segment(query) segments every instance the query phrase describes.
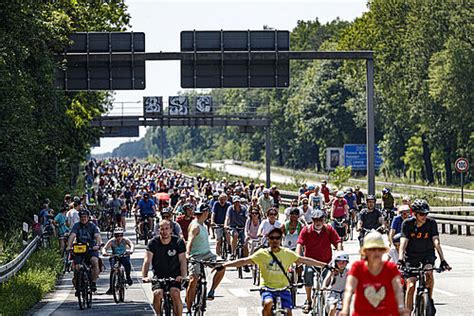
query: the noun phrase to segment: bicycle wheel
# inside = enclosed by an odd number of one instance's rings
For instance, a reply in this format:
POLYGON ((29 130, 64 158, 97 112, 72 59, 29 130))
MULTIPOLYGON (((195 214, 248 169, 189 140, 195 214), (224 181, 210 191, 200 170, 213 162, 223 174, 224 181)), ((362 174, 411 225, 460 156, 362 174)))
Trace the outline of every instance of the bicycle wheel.
POLYGON ((86 308, 86 296, 84 290, 83 292, 84 284, 83 279, 83 275, 82 271, 76 274, 76 289, 79 306, 80 309, 82 310, 86 308))
POLYGON ((119 298, 120 302, 124 302, 125 294, 125 279, 124 272, 122 269, 120 274, 119 281, 119 285, 120 283, 119 292, 119 298))
POLYGON ((118 275, 116 270, 114 270, 112 274, 112 283, 111 281, 113 297, 115 302, 118 303, 120 302, 120 283, 118 275))
MULTIPOLYGON (((201 302, 202 296, 202 288, 200 283, 198 283, 198 286, 197 286, 195 295, 194 304, 192 307, 195 316, 199 316, 203 315, 201 305, 202 307, 202 300, 201 302)), ((188 308, 189 310, 189 307, 188 308)))
POLYGON ((86 293, 86 300, 87 308, 91 308, 92 304, 92 297, 91 282, 91 278, 90 271, 88 272, 84 272, 86 277, 85 287, 86 293))
POLYGON ((221 256, 223 260, 227 260, 227 248, 225 240, 225 238, 222 238, 221 241, 221 256))
POLYGON ((162 315, 167 316, 171 316, 172 314, 171 309, 172 309, 171 305, 170 298, 165 296, 163 300, 162 313, 162 315))
POLYGON ((429 316, 433 315, 432 312, 429 295, 428 293, 423 293, 417 296, 417 302, 415 311, 415 315, 420 316, 429 316))
MULTIPOLYGON (((237 251, 237 253, 238 259, 243 258, 243 248, 241 247, 239 247, 237 251)), ((242 267, 238 267, 238 277, 239 279, 243 279, 243 267, 241 266, 242 267)))

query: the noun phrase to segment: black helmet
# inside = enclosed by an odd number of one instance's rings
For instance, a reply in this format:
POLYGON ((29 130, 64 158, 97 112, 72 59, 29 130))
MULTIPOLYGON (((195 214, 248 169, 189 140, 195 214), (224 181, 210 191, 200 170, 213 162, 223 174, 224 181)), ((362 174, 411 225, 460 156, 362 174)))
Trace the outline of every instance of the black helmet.
POLYGON ((80 210, 79 212, 79 216, 88 216, 88 217, 90 216, 89 211, 85 210, 80 210))
POLYGON ((376 197, 373 195, 367 195, 366 201, 367 199, 367 201, 371 200, 376 201, 376 197))
POLYGON ((193 204, 189 203, 185 203, 183 206, 183 209, 194 209, 194 208, 193 204))
POLYGON ((417 199, 412 203, 411 208, 415 213, 424 213, 426 214, 430 212, 430 208, 429 205, 426 200, 421 199, 417 199))
POLYGON ((195 212, 195 214, 202 214, 207 211, 210 211, 210 208, 208 204, 207 203, 203 203, 199 205, 195 212))

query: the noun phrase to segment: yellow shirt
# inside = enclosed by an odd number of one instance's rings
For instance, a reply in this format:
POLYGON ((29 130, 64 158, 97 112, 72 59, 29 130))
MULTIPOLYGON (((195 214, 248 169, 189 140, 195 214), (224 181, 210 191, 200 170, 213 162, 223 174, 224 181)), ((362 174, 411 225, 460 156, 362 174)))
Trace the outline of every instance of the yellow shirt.
MULTIPOLYGON (((279 289, 283 288, 289 285, 287 278, 277 263, 273 259, 268 249, 260 249, 253 254, 249 257, 255 264, 259 265, 261 278, 260 282, 262 286, 265 286, 270 288, 279 289)), ((274 254, 281 263, 286 272, 294 262, 301 257, 294 252, 289 249, 285 248, 280 248, 280 251, 274 254)))

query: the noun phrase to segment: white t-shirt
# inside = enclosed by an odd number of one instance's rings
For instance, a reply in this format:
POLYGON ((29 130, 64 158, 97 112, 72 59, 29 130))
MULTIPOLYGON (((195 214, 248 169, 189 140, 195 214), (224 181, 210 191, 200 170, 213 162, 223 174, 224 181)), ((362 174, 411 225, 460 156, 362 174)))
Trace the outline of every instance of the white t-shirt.
POLYGON ((73 208, 67 212, 66 215, 66 219, 70 226, 68 227, 73 227, 75 223, 79 222, 80 221, 79 212, 74 208, 73 208))
POLYGON ((303 215, 299 218, 303 218, 307 224, 313 223, 312 222, 312 215, 313 209, 312 207, 308 205, 308 208, 306 212, 305 213, 302 207, 299 207, 300 210, 302 214, 303 215))
MULTIPOLYGON (((293 207, 289 207, 284 210, 285 219, 288 220, 289 220, 290 215, 290 211, 294 208, 293 207)), ((299 209, 299 214, 298 219, 302 219, 303 217, 304 212, 303 211, 301 208, 297 208, 299 209)))
POLYGON ((309 201, 309 205, 313 207, 315 209, 322 209, 324 205, 324 195, 320 193, 313 193, 308 197, 309 201))
POLYGON ((261 222, 259 227, 258 230, 258 235, 260 235, 267 236, 270 231, 274 228, 278 228, 282 227, 282 223, 278 220, 275 220, 274 224, 270 224, 270 223, 268 219, 266 219, 261 222))

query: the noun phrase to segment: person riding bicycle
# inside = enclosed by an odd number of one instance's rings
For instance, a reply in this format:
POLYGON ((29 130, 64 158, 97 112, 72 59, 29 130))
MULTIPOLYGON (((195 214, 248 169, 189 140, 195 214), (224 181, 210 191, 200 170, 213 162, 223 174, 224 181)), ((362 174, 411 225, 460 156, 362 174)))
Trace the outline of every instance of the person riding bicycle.
POLYGON ((361 208, 361 206, 364 201, 364 197, 365 197, 362 191, 361 190, 359 185, 356 185, 354 188, 354 194, 356 198, 356 202, 358 210, 362 209, 361 208))
MULTIPOLYGON (((174 315, 182 315, 183 308, 183 304, 180 296, 180 292, 182 288, 182 282, 187 276, 187 265, 185 256, 186 248, 184 241, 180 238, 172 235, 171 228, 171 223, 167 220, 161 220, 159 224, 160 230, 160 234, 152 239, 147 246, 142 267, 142 279, 144 283, 152 281, 148 277, 149 268, 151 263, 154 275, 154 279, 173 278, 176 280, 170 285, 170 293, 173 304, 173 309, 174 315)), ((152 283, 153 298, 153 305, 154 309, 157 314, 161 314, 161 303, 163 296, 163 288, 165 284, 156 281, 152 283)))
MULTIPOLYGON (((406 265, 413 267, 417 267, 421 265, 426 268, 433 268, 436 259, 435 252, 435 248, 441 260, 440 267, 446 270, 451 270, 451 268, 445 259, 441 246, 437 224, 435 220, 427 216, 430 211, 429 204, 424 200, 416 199, 411 206, 415 216, 404 221, 402 225, 398 264, 401 268, 406 265)), ((407 281, 406 304, 410 311, 413 306, 413 295, 415 291, 416 280, 416 275, 409 275, 407 281)), ((429 289, 429 293, 431 300, 434 287, 434 280, 433 271, 426 271, 426 285, 429 289)))
POLYGON ((152 232, 154 227, 153 223, 153 219, 156 215, 156 207, 155 203, 150 197, 149 193, 144 193, 143 195, 143 199, 140 200, 137 205, 139 209, 140 218, 139 228, 140 234, 144 235, 143 234, 143 230, 144 220, 146 217, 148 222, 149 228, 149 232, 152 232))
POLYGON ((353 263, 349 271, 345 286, 343 301, 343 307, 339 315, 344 316, 349 316, 349 311, 353 295, 355 294, 353 305, 354 309, 351 315, 356 316, 400 315, 401 316, 408 316, 409 312, 405 307, 399 272, 395 263, 381 260, 387 248, 382 236, 379 232, 374 231, 367 234, 364 240, 363 245, 360 251, 361 256, 366 259, 359 260, 353 263))
POLYGON ((102 255, 105 256, 115 255, 117 256, 126 255, 118 258, 112 256, 109 260, 111 268, 110 275, 110 286, 106 293, 108 295, 112 294, 112 280, 113 270, 112 268, 115 264, 116 260, 119 260, 122 265, 125 269, 127 283, 130 287, 133 283, 133 281, 130 275, 131 271, 131 267, 130 256, 134 251, 134 244, 128 238, 124 237, 124 231, 122 227, 117 227, 114 231, 114 238, 110 238, 102 250, 102 255), (106 251, 111 248, 112 250, 111 255, 106 251), (131 249, 127 252, 127 246, 131 249))
POLYGON ((342 220, 342 222, 344 226, 346 232, 349 230, 347 221, 349 214, 349 209, 350 211, 349 205, 346 199, 343 191, 338 191, 336 196, 337 198, 333 203, 331 210, 330 217, 331 222, 332 220, 332 226, 337 232, 337 227, 335 221, 336 220, 342 220))
POLYGON ((356 229, 360 233, 359 238, 360 243, 362 244, 363 239, 366 234, 366 230, 376 230, 381 226, 385 227, 385 223, 383 214, 379 209, 375 208, 376 200, 375 195, 368 195, 366 200, 367 202, 367 208, 363 209, 359 214, 359 218, 356 229))
MULTIPOLYGON (((296 253, 300 254, 304 252, 304 256, 326 263, 326 264, 330 262, 332 258, 332 247, 336 247, 338 250, 342 250, 342 246, 341 239, 333 227, 325 223, 326 213, 320 210, 314 210, 312 216, 313 223, 304 227, 298 238, 297 244, 296 253)), ((312 304, 311 294, 314 281, 314 270, 308 267, 305 267, 304 274, 304 280, 306 295, 306 301, 302 312, 307 313, 311 310, 312 304)))
POLYGON ((279 214, 277 209, 273 208, 269 208, 267 212, 267 218, 261 221, 260 225, 258 229, 257 234, 258 237, 262 237, 262 243, 266 246, 268 241, 267 238, 268 233, 275 228, 279 228, 283 225, 282 224, 279 220, 277 220, 279 214))
MULTIPOLYGON (((241 205, 240 196, 233 196, 232 200, 233 204, 228 208, 225 221, 225 227, 227 230, 228 238, 231 242, 231 249, 232 253, 231 258, 234 259, 237 255, 236 251, 238 240, 240 240, 243 244, 245 241, 245 234, 244 229, 247 218, 248 218, 247 209, 245 206, 241 205), (241 227, 241 230, 237 229, 241 227)), ((244 246, 244 256, 248 255, 247 254, 246 248, 244 246)))
MULTIPOLYGON (((300 264, 304 264, 308 266, 324 267, 327 264, 307 257, 300 256, 293 251, 287 248, 282 248, 280 245, 283 234, 282 228, 273 228, 268 234, 269 248, 260 249, 251 256, 224 263, 221 267, 225 268, 230 267, 238 267, 256 264, 259 266, 261 279, 260 283, 262 287, 261 293, 261 297, 263 308, 263 316, 272 315, 272 310, 276 296, 281 296, 282 307, 288 310, 288 315, 292 315, 293 304, 290 291, 286 288, 290 285, 286 273, 288 269, 293 263, 300 264)), ((219 266, 214 269, 219 269, 219 266)))
POLYGON ((188 239, 188 230, 189 226, 194 219, 194 208, 192 204, 186 204, 183 206, 184 210, 184 214, 177 216, 176 220, 176 224, 177 223, 180 225, 184 241, 186 242, 188 239))
MULTIPOLYGON (((218 202, 213 205, 212 209, 211 222, 211 226, 219 225, 224 225, 228 209, 231 205, 231 203, 227 201, 228 197, 225 193, 221 193, 218 199, 218 202)), ((216 253, 221 256, 222 239, 224 232, 223 226, 221 227, 214 227, 214 231, 216 239, 216 253)))
MULTIPOLYGON (((195 212, 196 219, 191 224, 189 227, 189 238, 186 247, 186 256, 188 259, 212 261, 216 260, 217 256, 211 252, 209 242, 209 235, 204 224, 210 210, 208 204, 200 204, 195 212)), ((194 301, 196 289, 201 272, 199 264, 192 264, 190 263, 188 268, 189 272, 189 284, 186 293, 186 303, 189 311, 194 301)), ((213 278, 213 281, 209 292, 208 293, 208 300, 213 300, 215 290, 224 276, 225 270, 217 271, 213 278)))
POLYGON ((410 207, 407 205, 402 205, 398 207, 399 213, 401 215, 398 215, 393 219, 389 233, 388 240, 390 245, 392 244, 392 240, 395 235, 401 233, 401 229, 403 221, 407 219, 409 217, 410 207))
MULTIPOLYGON (((177 236, 183 239, 184 239, 184 237, 182 229, 180 225, 172 219, 171 209, 169 208, 163 208, 160 214, 161 216, 161 220, 166 220, 170 221, 172 229, 172 235, 177 236)), ((156 224, 154 234, 155 232, 155 236, 159 235, 160 226, 156 224)), ((158 219, 156 223, 159 223, 158 219)))
POLYGON ((116 191, 112 191, 111 194, 111 198, 108 202, 107 205, 110 210, 115 217, 116 223, 118 226, 122 226, 122 210, 125 206, 125 205, 122 200, 118 198, 118 195, 116 191))
POLYGON ((294 251, 296 250, 297 242, 300 233, 304 227, 304 223, 299 220, 300 212, 298 208, 295 207, 290 210, 289 214, 289 218, 284 224, 281 228, 284 236, 283 241, 283 246, 290 249, 294 251))
POLYGON ((300 209, 301 219, 308 225, 312 223, 312 217, 313 209, 309 204, 309 199, 304 195, 302 195, 300 199, 301 205, 299 208, 300 209))
POLYGON ((347 266, 349 262, 349 256, 346 252, 342 251, 336 252, 334 257, 333 264, 331 272, 326 277, 323 282, 323 287, 330 290, 326 301, 329 306, 329 316, 335 316, 339 303, 342 303, 342 299, 348 272, 347 266))
MULTIPOLYGON (((84 258, 75 256, 74 260, 73 269, 78 269, 78 264, 82 263, 80 260, 84 259, 86 263, 90 262, 92 269, 92 274, 91 291, 97 291, 96 281, 100 273, 99 264, 99 255, 98 251, 102 243, 100 232, 96 225, 89 221, 89 212, 82 209, 79 213, 80 221, 73 226, 70 233, 68 243, 68 251, 72 248, 74 241, 84 244, 88 244, 88 250, 84 258)), ((75 280, 72 281, 75 285, 75 280)))
POLYGON ((264 216, 266 216, 267 211, 274 206, 274 200, 272 196, 270 196, 270 190, 267 188, 266 188, 262 190, 262 192, 263 194, 259 197, 258 202, 262 210, 264 216))
POLYGON ((260 211, 258 207, 250 206, 249 209, 249 217, 246 222, 245 227, 245 240, 248 247, 248 251, 250 255, 254 252, 255 244, 259 239, 258 234, 258 229, 261 222, 261 218, 260 211))
POLYGON ((319 186, 316 185, 314 188, 314 191, 310 194, 308 198, 310 203, 310 206, 314 209, 323 209, 324 205, 324 196, 323 194, 319 192, 319 186))
POLYGON ((383 209, 385 210, 392 211, 394 208, 395 210, 395 201, 393 196, 392 196, 390 188, 383 188, 382 191, 382 197, 383 209))

